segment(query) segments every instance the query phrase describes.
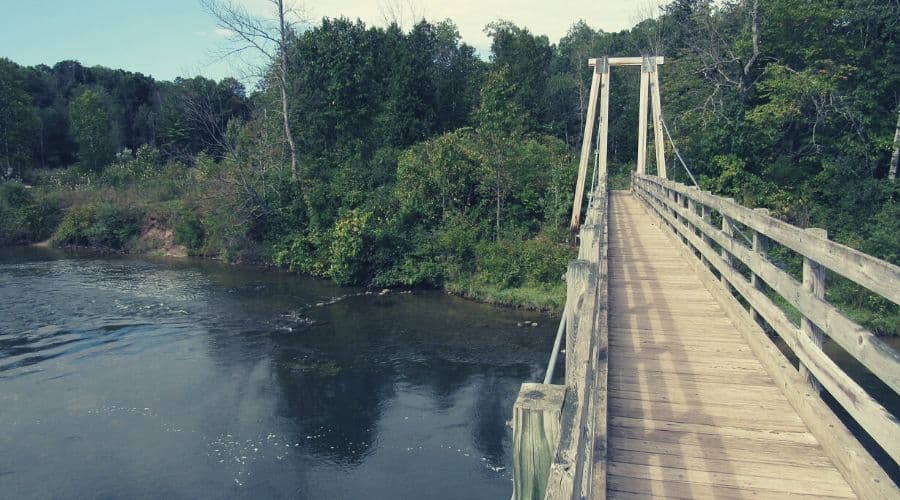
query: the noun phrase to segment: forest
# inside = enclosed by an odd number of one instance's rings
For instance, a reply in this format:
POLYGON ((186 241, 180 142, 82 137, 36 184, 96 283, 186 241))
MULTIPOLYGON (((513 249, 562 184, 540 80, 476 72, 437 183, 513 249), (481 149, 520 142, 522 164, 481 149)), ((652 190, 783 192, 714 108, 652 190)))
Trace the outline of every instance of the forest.
MULTIPOLYGON (((395 24, 382 28, 340 17, 293 27, 277 26, 266 72, 250 89, 236 79, 179 78, 170 82, 119 69, 85 67, 76 61, 28 67, 0 59, 0 243, 93 247, 122 252, 153 252, 175 244, 191 255, 275 265, 345 285, 435 287, 482 300, 552 310, 561 309, 564 292, 560 277, 571 254, 565 240, 591 74, 587 58, 603 56, 664 55, 667 63, 660 68, 664 120, 681 155, 702 188, 732 197, 746 206, 769 208, 773 215, 798 226, 826 228, 830 238, 896 264, 900 263, 900 219, 896 133, 900 123, 900 4, 892 0, 674 0, 627 31, 603 32, 582 19, 558 41, 501 19, 484 27, 493 43, 485 61, 462 39, 452 20, 422 20, 406 30, 395 24)), ((625 188, 636 159, 638 71, 613 72, 609 148, 613 188, 625 188)), ((851 288, 838 286, 828 289, 865 324, 881 334, 899 334, 897 306, 851 288)), ((667 145, 670 178, 691 182, 667 145)), ((797 260, 784 256, 784 267, 798 267, 797 260)))

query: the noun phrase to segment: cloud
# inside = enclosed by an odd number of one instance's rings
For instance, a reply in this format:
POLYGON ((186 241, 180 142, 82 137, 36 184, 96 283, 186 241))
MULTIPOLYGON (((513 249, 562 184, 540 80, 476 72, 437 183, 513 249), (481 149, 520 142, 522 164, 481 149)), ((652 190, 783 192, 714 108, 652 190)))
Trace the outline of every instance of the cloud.
POLYGON ((204 31, 197 31, 199 32, 195 32, 195 34, 201 37, 205 37, 204 38, 208 36, 208 32, 204 31))
POLYGON ((235 35, 235 34, 232 30, 220 27, 218 27, 214 29, 214 33, 218 36, 225 38, 229 38, 235 35))

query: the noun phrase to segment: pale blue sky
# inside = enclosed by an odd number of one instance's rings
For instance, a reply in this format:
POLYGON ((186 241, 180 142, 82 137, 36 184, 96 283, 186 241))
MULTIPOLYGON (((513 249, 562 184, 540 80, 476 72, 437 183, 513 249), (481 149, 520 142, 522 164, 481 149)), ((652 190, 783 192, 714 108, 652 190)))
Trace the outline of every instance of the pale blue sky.
MULTIPOLYGON (((222 61, 213 54, 227 42, 216 29, 215 20, 205 13, 196 0, 44 0, 26 1, 0 0, 0 55, 23 65, 45 64, 52 65, 61 60, 74 59, 87 66, 100 65, 148 74, 160 80, 199 74, 217 79, 227 76, 240 76, 239 61, 222 61)), ((298 2, 309 19, 341 16, 360 18, 370 25, 384 25, 386 18, 393 17, 408 25, 411 18, 425 17, 434 21, 450 18, 456 22, 464 40, 484 54, 488 53, 489 42, 482 30, 487 23, 502 17, 528 27, 533 32, 547 35, 555 43, 577 19, 584 18, 593 26, 609 31, 624 29, 636 23, 643 13, 651 11, 656 0, 555 0, 326 0, 298 2)), ((264 0, 241 0, 252 12, 265 13, 267 9, 264 0)))

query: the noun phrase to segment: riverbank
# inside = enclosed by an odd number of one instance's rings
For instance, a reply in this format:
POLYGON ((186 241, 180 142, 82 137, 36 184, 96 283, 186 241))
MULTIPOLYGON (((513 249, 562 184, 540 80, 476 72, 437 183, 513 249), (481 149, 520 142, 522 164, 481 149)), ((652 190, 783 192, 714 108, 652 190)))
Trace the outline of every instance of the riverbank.
MULTIPOLYGON (((439 288, 450 294, 476 302, 516 309, 523 309, 553 315, 561 315, 565 302, 565 283, 508 288, 502 288, 486 284, 481 284, 469 280, 448 283, 439 288)), ((32 243, 28 246, 42 249, 81 250, 103 254, 115 253, 123 255, 161 257, 179 259, 198 258, 228 264, 250 265, 265 271, 284 269, 265 259, 257 259, 245 261, 230 261, 217 257, 207 257, 189 256, 184 246, 176 243, 173 230, 154 226, 142 231, 136 244, 130 247, 140 251, 112 251, 108 248, 84 246, 55 244, 52 239, 32 243)), ((382 295, 387 288, 368 287, 369 290, 379 290, 382 295)), ((316 278, 311 276, 307 276, 297 273, 301 278, 316 278)))

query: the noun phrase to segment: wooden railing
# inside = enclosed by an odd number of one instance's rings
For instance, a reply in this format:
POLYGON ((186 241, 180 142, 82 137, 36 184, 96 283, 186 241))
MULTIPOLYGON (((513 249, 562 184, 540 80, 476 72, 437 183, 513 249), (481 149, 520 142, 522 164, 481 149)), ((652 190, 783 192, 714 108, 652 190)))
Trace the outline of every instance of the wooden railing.
POLYGON ((608 211, 609 201, 606 175, 600 178, 584 224, 580 230, 579 258, 570 262, 566 273, 567 303, 565 310, 565 385, 528 383, 523 384, 514 408, 513 421, 514 490, 513 499, 603 499, 605 494, 606 414, 607 409, 608 289, 607 251, 608 247, 608 211))
POLYGON ((900 390, 900 355, 872 333, 846 316, 825 298, 825 274, 829 270, 895 303, 900 305, 900 268, 827 239, 827 234, 822 229, 801 229, 769 216, 764 209, 748 209, 726 198, 654 176, 634 175, 632 189, 665 223, 683 244, 682 250, 694 257, 691 261, 712 291, 718 290, 727 311, 740 325, 756 354, 855 490, 863 496, 878 498, 892 481, 822 401, 818 393, 823 388, 894 461, 900 462, 900 426, 896 418, 855 381, 823 351, 823 342, 826 335, 897 394, 900 390), (770 260, 766 251, 772 241, 799 255, 803 261, 802 279, 798 280, 770 260), (762 331, 763 324, 775 331, 800 361, 796 370, 762 331), (801 317, 799 327, 771 298, 776 294, 798 311, 801 317))

